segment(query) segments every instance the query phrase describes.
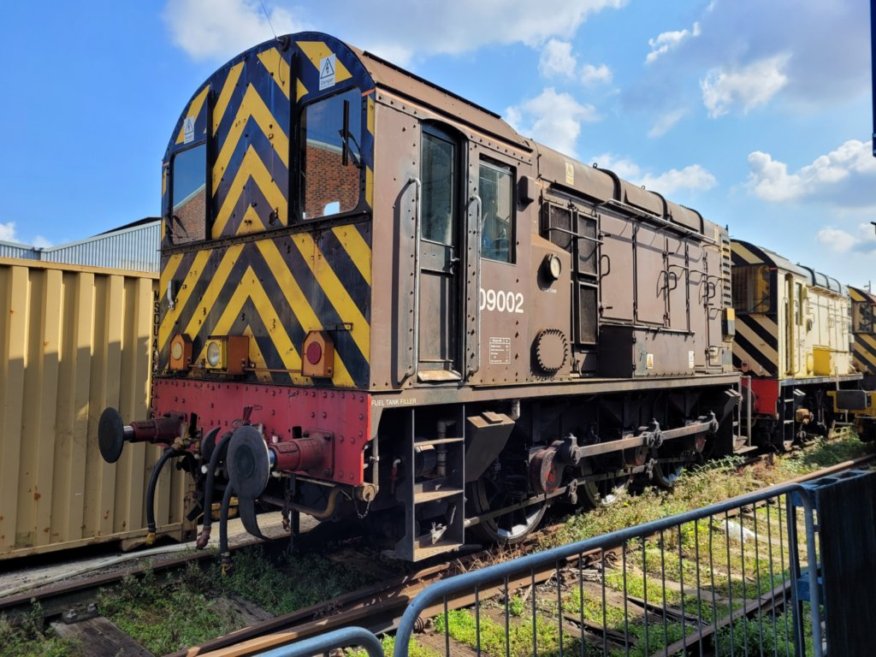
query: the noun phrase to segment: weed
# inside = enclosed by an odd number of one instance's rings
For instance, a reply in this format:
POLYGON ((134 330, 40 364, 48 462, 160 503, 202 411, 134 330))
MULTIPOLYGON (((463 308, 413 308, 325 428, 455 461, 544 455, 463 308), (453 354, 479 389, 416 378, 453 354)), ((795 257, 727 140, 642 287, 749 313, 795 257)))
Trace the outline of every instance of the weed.
MULTIPOLYGON (((775 616, 763 614, 751 619, 743 618, 738 619, 729 627, 721 628, 714 640, 714 654, 718 657, 747 654, 795 654, 793 635, 793 622, 790 611, 775 616)), ((811 628, 807 613, 804 623, 805 636, 809 636, 811 628)), ((812 655, 812 645, 807 645, 806 655, 812 655)))
MULTIPOLYGON (((412 638, 409 643, 408 649, 407 653, 409 657, 442 657, 443 654, 420 644, 416 639, 412 638)), ((384 655, 392 655, 394 651, 395 641, 395 637, 390 635, 384 635, 381 639, 382 650, 384 655)), ((358 648, 346 651, 347 657, 367 657, 368 653, 363 649, 358 648)))
POLYGON ((297 609, 331 599, 360 587, 373 583, 373 578, 344 566, 310 554, 299 557, 283 556, 278 563, 268 558, 260 545, 250 550, 241 551, 235 555, 234 569, 229 577, 217 579, 223 591, 242 596, 274 614, 288 613, 297 609))
POLYGON ((522 596, 517 595, 511 598, 508 602, 509 611, 510 615, 515 617, 519 617, 523 614, 525 607, 525 602, 522 596))
POLYGON ((0 646, 5 657, 79 657, 84 655, 83 647, 77 642, 59 637, 50 629, 44 628, 42 608, 36 601, 29 612, 22 617, 18 618, 15 625, 0 615, 0 646))

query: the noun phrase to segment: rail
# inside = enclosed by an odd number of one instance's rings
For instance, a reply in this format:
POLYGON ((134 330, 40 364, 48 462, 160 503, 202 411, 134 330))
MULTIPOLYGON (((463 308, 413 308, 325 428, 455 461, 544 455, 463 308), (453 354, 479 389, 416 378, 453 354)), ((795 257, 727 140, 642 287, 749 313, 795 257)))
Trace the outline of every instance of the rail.
POLYGON ((262 653, 261 657, 305 657, 310 655, 327 654, 331 651, 343 648, 354 647, 364 648, 369 657, 384 657, 382 645, 378 638, 369 631, 360 627, 350 627, 336 630, 326 634, 301 641, 297 643, 281 647, 262 653))

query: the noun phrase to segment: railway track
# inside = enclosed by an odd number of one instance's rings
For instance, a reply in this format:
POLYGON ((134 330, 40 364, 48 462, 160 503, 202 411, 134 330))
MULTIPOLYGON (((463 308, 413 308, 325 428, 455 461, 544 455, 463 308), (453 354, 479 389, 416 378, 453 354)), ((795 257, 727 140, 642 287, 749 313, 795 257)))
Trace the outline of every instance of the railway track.
MULTIPOLYGON (((664 562, 660 586, 643 595, 632 587, 634 575, 649 585, 650 547, 643 543, 639 553, 617 550, 589 554, 553 568, 448 601, 447 606, 428 610, 422 617, 439 616, 437 624, 424 623, 425 632, 416 639, 441 651, 451 643, 464 652, 470 649, 457 626, 464 624, 473 604, 488 620, 510 606, 519 613, 511 621, 557 625, 559 641, 565 636, 586 635, 590 644, 610 650, 624 644, 634 631, 666 638, 658 655, 694 649, 748 616, 763 625, 763 613, 780 612, 784 602, 777 602, 789 586, 785 580, 766 590, 747 591, 733 599, 714 599, 712 609, 704 610, 701 602, 694 610, 685 602, 684 583, 668 577, 664 562), (669 642, 668 627, 699 625, 696 633, 683 632, 682 638, 669 642), (581 600, 602 598, 601 607, 585 609, 581 600), (620 608, 624 610, 625 627, 612 622, 620 608), (575 599, 576 586, 582 595, 575 599)), ((199 655, 222 657, 249 655, 348 625, 360 625, 378 633, 392 630, 411 599, 432 583, 448 575, 473 569, 509 556, 490 550, 470 552, 448 563, 433 565, 405 575, 395 575, 387 569, 379 583, 276 617, 243 600, 232 601, 246 627, 174 654, 180 657, 199 655)), ((106 642, 106 655, 118 651, 119 644, 134 649, 93 605, 96 589, 145 572, 168 572, 209 555, 202 552, 177 556, 151 566, 131 565, 114 571, 0 598, 0 610, 10 611, 39 600, 47 617, 62 616, 54 626, 63 637, 71 627, 87 628, 69 633, 87 640, 96 647, 95 635, 106 642)), ((873 462, 876 456, 871 455, 812 472, 795 480, 804 481, 873 462)), ((752 509, 749 517, 724 519, 728 526, 744 533, 746 526, 761 517, 762 510, 752 509)), ((768 544, 774 548, 778 510, 773 509, 760 531, 770 533, 768 544)), ((525 544, 514 552, 521 553, 528 549, 525 544)), ((736 574, 728 571, 726 578, 731 581, 736 574)))

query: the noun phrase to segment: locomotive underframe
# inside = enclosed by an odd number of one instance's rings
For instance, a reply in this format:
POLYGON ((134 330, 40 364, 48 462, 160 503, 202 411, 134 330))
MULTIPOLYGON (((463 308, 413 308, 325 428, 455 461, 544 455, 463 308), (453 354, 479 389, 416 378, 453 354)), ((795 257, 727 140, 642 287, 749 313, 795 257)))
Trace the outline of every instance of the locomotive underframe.
MULTIPOLYGON (((456 549, 470 540, 466 531, 470 527, 478 540, 516 542, 535 527, 551 502, 594 505, 618 482, 640 481, 668 485, 681 465, 698 460, 703 452, 725 454, 748 445, 738 443, 739 376, 729 374, 696 379, 594 380, 536 386, 477 388, 440 385, 391 395, 212 382, 158 380, 154 405, 156 416, 183 429, 182 436, 162 440, 194 476, 203 510, 220 498, 226 511, 233 494, 240 498, 240 512, 249 530, 259 536, 255 508, 281 508, 289 518, 303 512, 322 520, 370 517, 368 527, 394 556, 413 561, 456 549), (248 431, 250 448, 225 455, 231 435, 248 431), (233 408, 242 391, 248 407, 233 408), (234 469, 250 468, 235 480, 234 469)), ((202 539, 209 537, 209 510, 202 539)))
POLYGON ((752 403, 752 438, 755 444, 762 448, 780 452, 789 450, 796 444, 802 444, 827 435, 833 424, 835 416, 832 400, 827 393, 835 390, 860 388, 863 375, 851 374, 839 376, 802 379, 752 379, 750 384, 754 399, 752 403))
MULTIPOLYGON (((618 482, 649 481, 666 485, 680 466, 697 460, 702 452, 730 453, 739 446, 735 440, 739 394, 737 376, 724 375, 696 381, 673 379, 654 381, 589 381, 571 385, 550 385, 552 395, 540 387, 481 389, 445 387, 411 390, 402 395, 370 395, 372 438, 361 450, 363 484, 356 486, 318 480, 306 472, 274 472, 258 501, 264 506, 307 513, 321 519, 369 518, 368 526, 382 546, 399 559, 418 560, 456 549, 470 540, 467 528, 472 528, 476 540, 516 541, 534 528, 551 502, 593 505, 618 482)), ((259 422, 258 411, 250 419, 259 422)))
POLYGON ((738 396, 730 376, 730 385, 684 386, 668 381, 636 386, 624 391, 581 392, 576 395, 507 399, 393 410, 382 415, 378 431, 383 469, 379 477, 383 499, 375 500, 374 511, 383 511, 397 520, 385 527, 394 556, 418 561, 440 550, 454 549, 470 539, 464 528, 473 528, 474 539, 515 543, 537 525, 547 506, 554 502, 592 506, 618 482, 627 483, 635 478, 666 483, 680 464, 694 462, 704 450, 730 454, 735 447, 733 430, 738 396), (514 421, 506 437, 499 441, 481 440, 479 427, 472 420, 489 415, 495 422, 514 421), (422 447, 430 451, 442 449, 435 443, 451 435, 466 447, 436 457, 430 469, 417 463, 422 447), (474 476, 467 471, 467 463, 489 464, 474 476), (433 499, 435 491, 445 486, 446 497, 433 499), (405 515, 404 523, 397 522, 399 512, 405 515), (461 488, 459 471, 465 472, 461 488), (436 470, 443 461, 444 471, 436 470))

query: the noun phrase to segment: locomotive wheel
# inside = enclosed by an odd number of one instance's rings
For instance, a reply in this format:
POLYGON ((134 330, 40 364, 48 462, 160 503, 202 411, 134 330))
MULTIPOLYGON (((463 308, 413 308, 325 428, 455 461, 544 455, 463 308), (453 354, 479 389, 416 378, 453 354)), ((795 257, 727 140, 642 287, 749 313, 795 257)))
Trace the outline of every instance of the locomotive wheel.
POLYGON ((795 444, 795 439, 793 438, 785 440, 782 439, 778 430, 773 435, 772 443, 773 449, 780 454, 791 452, 795 444))
MULTIPOLYGON (((588 481, 578 487, 579 501, 585 509, 591 509, 612 504, 618 497, 618 493, 631 489, 634 483, 634 475, 623 475, 614 478, 598 481, 588 481)), ((590 461, 585 459, 581 463, 578 468, 579 476, 586 476, 594 473, 594 468, 590 461)))
POLYGON ((679 463, 656 463, 652 472, 652 482, 658 487, 664 490, 670 491, 674 489, 676 481, 684 469, 684 465, 679 463))
MULTIPOLYGON (((513 510, 505 514, 484 519, 469 530, 482 541, 508 545, 517 544, 536 528, 541 521, 549 504, 545 502, 537 502, 524 507, 513 510)), ((522 501, 521 495, 485 476, 470 484, 468 499, 474 516, 484 515, 496 510, 515 505, 522 501)))

